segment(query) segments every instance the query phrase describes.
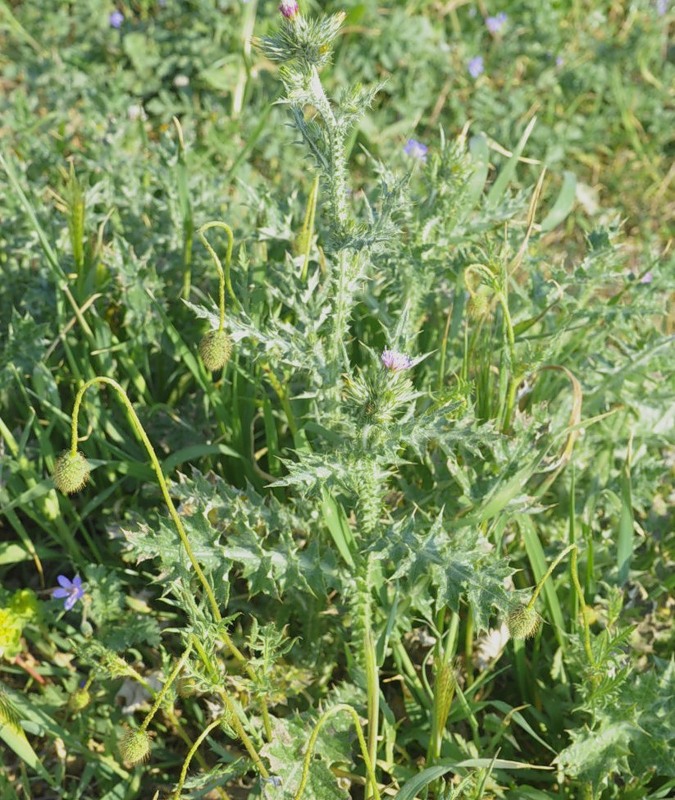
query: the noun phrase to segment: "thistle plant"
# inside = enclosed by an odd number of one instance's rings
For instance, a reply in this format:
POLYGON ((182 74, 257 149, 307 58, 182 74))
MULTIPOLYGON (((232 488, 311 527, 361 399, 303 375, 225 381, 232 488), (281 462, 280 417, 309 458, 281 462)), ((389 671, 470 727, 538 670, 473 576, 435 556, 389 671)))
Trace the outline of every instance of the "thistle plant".
MULTIPOLYGON (((582 232, 604 216, 588 209, 589 189, 558 169, 566 152, 575 154, 572 170, 612 176, 612 142, 633 140, 632 181, 642 161, 658 174, 668 127, 661 103, 643 104, 643 92, 632 92, 631 71, 654 90, 667 84, 664 22, 655 13, 607 14, 598 37, 561 4, 558 27, 529 3, 539 36, 531 43, 514 10, 391 3, 386 14, 365 3, 345 14, 311 19, 301 1, 196 5, 195 37, 180 37, 188 13, 176 3, 126 4, 121 25, 93 27, 103 46, 83 52, 72 35, 57 68, 104 54, 106 105, 62 83, 57 104, 76 103, 85 149, 67 148, 76 160, 55 207, 65 213, 61 234, 24 185, 36 171, 20 166, 62 162, 24 130, 42 130, 27 91, 0 162, 10 181, 4 238, 19 242, 0 293, 20 299, 0 337, 0 507, 17 540, 0 545, 0 564, 13 588, 0 588, 0 657, 31 678, 19 703, 14 680, 0 690, 0 711, 17 757, 61 796, 71 796, 82 777, 106 797, 137 781, 172 798, 253 795, 268 800, 441 799, 545 793, 614 800, 623 792, 639 800, 669 791, 672 732, 665 714, 673 683, 662 573, 650 575, 643 565, 667 552, 666 402, 667 338, 658 333, 666 246, 631 247, 629 264, 614 247, 619 227, 582 232), (139 465, 123 465, 124 483, 107 480, 126 449, 116 413, 79 438, 86 393, 93 385, 117 392, 133 434, 146 450, 167 511, 156 511, 139 465), (219 276, 211 306, 190 303, 195 239, 219 276), (45 778, 44 741, 20 721, 41 719, 67 750, 69 769, 45 778), (71 446, 54 460, 54 492, 42 474, 63 421, 71 446), (597 68, 576 55, 610 48, 609 28, 623 45, 597 68), (614 110, 622 126, 593 150, 592 134, 614 110), (264 107, 271 66, 282 86, 277 108, 264 107), (72 382, 79 388, 72 419, 58 412, 72 382), (662 39, 646 53, 635 44, 650 25, 662 39), (37 587, 22 602, 12 585, 23 577, 37 587), (634 121, 649 122, 649 141, 634 136, 634 121), (385 73, 388 84, 363 87, 349 76, 378 80, 385 73), (287 119, 297 142, 287 142, 278 118, 287 119), (216 113, 229 90, 233 116, 216 113), (59 546, 34 546, 38 529, 59 546), (554 64, 566 30, 564 69, 554 64), (95 155, 102 125, 111 143, 95 155), (111 708, 116 691, 128 697, 122 710, 111 708), (211 381, 233 358, 228 380, 211 381), (250 45, 255 26, 271 34, 250 45), (163 124, 174 114, 178 138, 163 124), (120 73, 111 90, 110 62, 120 73)), ((3 13, 16 91, 33 86, 60 34, 31 39, 35 10, 21 2, 3 13), (39 53, 31 71, 22 74, 21 59, 39 53)), ((639 196, 662 212, 667 169, 639 196)), ((10 758, 0 791, 26 782, 10 758)))

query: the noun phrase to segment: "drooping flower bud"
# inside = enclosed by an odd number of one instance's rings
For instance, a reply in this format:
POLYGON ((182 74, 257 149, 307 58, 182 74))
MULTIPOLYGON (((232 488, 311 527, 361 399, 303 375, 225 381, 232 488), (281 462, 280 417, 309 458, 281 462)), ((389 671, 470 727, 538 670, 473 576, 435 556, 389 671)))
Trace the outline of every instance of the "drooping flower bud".
POLYGON ((90 693, 86 688, 82 687, 77 689, 69 698, 68 705, 69 710, 76 713, 84 709, 90 703, 91 699, 90 693))
POLYGON ((131 765, 137 764, 145 761, 149 757, 150 751, 150 736, 145 730, 139 729, 137 730, 127 729, 122 736, 119 742, 119 747, 120 753, 124 762, 131 765))
POLYGON ((467 304, 467 313, 470 319, 475 320, 479 320, 488 312, 490 304, 490 299, 485 291, 480 290, 471 294, 467 304))
POLYGON ((509 631, 512 637, 516 639, 522 639, 529 638, 535 635, 541 626, 542 618, 534 608, 528 605, 520 604, 511 610, 506 620, 509 631))
POLYGON ((65 494, 71 494, 79 491, 86 485, 90 472, 90 467, 83 453, 78 452, 73 455, 70 451, 64 451, 56 460, 54 471, 54 482, 57 489, 65 494))
POLYGON ((225 366, 229 360, 231 355, 233 346, 232 341, 228 333, 223 330, 212 330, 203 337, 199 346, 199 352, 202 360, 206 368, 211 371, 215 371, 225 366))

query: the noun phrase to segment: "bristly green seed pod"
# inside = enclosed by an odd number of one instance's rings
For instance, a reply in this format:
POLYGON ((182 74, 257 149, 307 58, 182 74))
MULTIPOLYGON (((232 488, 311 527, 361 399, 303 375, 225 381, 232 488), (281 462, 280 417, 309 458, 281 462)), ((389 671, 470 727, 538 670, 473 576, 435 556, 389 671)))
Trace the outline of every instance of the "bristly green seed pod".
POLYGON ((535 635, 541 626, 542 618, 534 608, 527 605, 522 604, 513 608, 508 615, 506 622, 511 636, 516 639, 522 639, 529 638, 535 635))
POLYGON ((137 764, 143 762, 148 759, 150 752, 150 735, 144 730, 135 730, 127 729, 122 736, 119 742, 119 747, 120 753, 124 762, 131 765, 137 764))
POLYGON ((83 453, 78 452, 73 455, 70 451, 64 451, 56 460, 54 471, 54 482, 57 489, 67 495, 75 493, 81 490, 87 482, 90 472, 90 467, 83 453))
POLYGON ((233 346, 232 341, 228 333, 223 330, 212 330, 203 337, 199 346, 199 352, 202 360, 206 368, 211 371, 215 371, 220 369, 226 365, 230 358, 233 346))
POLYGON ((476 321, 481 319, 489 311, 490 300, 487 294, 479 290, 471 295, 467 304, 467 313, 470 319, 476 321))
POLYGON ((76 713, 82 710, 88 706, 91 700, 90 692, 85 688, 79 688, 69 697, 68 706, 69 710, 76 713))

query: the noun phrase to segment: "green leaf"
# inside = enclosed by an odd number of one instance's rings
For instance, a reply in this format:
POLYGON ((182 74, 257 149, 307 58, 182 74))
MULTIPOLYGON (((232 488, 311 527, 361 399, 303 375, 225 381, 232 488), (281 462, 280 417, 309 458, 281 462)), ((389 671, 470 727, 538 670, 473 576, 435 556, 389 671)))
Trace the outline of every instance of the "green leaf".
POLYGON ((563 184, 554 204, 547 215, 542 221, 539 226, 542 233, 548 232, 556 227, 568 216, 572 209, 576 198, 576 177, 574 173, 565 170, 563 180, 563 184))
MULTIPOLYGON (((280 790, 268 789, 268 796, 285 800, 294 798, 301 780, 304 756, 314 720, 306 715, 297 715, 291 718, 272 720, 273 734, 271 741, 261 749, 261 755, 269 760, 271 773, 282 780, 280 790)), ((349 732, 350 719, 337 715, 326 722, 319 734, 314 754, 309 766, 309 779, 303 795, 304 800, 348 800, 349 794, 339 786, 330 769, 336 763, 344 767, 352 765, 352 738, 349 732)))

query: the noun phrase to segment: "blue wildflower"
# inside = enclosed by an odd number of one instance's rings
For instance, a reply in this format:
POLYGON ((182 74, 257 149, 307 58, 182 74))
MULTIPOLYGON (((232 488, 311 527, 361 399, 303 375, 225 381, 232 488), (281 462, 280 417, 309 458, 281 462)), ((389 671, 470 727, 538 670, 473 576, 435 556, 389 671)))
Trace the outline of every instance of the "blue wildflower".
POLYGON ((656 9, 658 16, 665 16, 668 11, 669 4, 669 0, 657 0, 656 5, 656 9))
POLYGON ((495 16, 490 16, 485 19, 485 23, 488 30, 491 34, 496 34, 500 32, 508 18, 506 12, 501 12, 495 16))
POLYGON ((109 16, 109 22, 110 26, 118 30, 122 25, 124 21, 124 15, 118 10, 114 10, 109 16))
POLYGON ((71 581, 62 574, 56 577, 60 587, 53 590, 52 597, 56 599, 64 599, 64 608, 66 611, 71 610, 77 601, 81 599, 84 595, 81 578, 77 575, 71 581))
POLYGON ((482 56, 478 55, 470 59, 467 65, 467 69, 472 78, 476 78, 483 73, 484 69, 484 61, 482 56))
POLYGON ((420 161, 425 162, 427 157, 428 147, 414 138, 409 139, 404 147, 404 151, 407 155, 420 161))

